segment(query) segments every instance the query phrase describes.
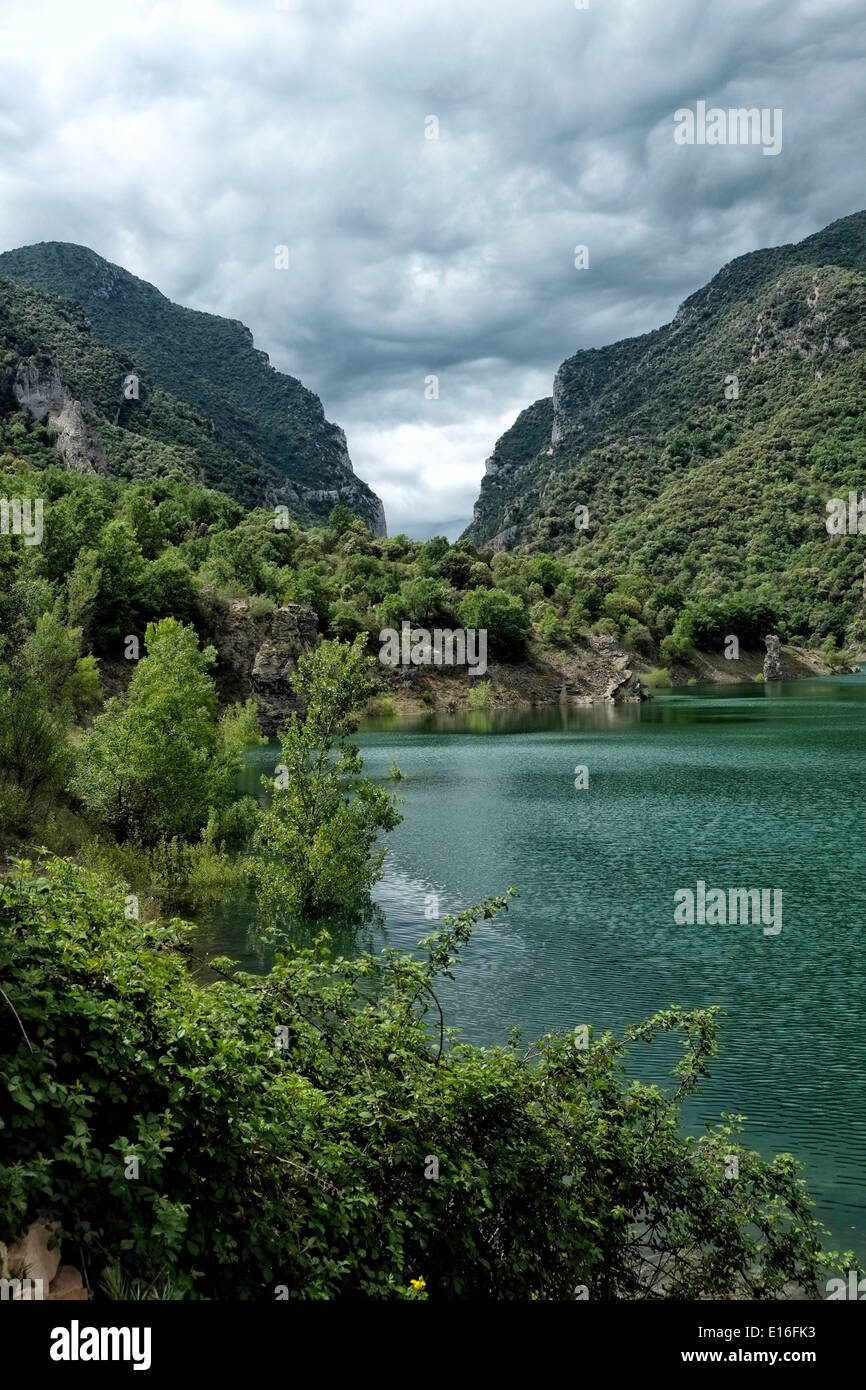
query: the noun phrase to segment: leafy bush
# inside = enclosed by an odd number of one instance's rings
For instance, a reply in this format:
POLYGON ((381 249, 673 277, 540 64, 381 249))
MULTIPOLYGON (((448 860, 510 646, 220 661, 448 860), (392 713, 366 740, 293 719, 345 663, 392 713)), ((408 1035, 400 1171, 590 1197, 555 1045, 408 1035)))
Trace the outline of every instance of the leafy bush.
POLYGON ((259 819, 255 844, 262 853, 255 861, 253 875, 259 901, 270 916, 286 913, 317 914, 335 906, 353 907, 365 899, 380 874, 384 851, 373 849, 379 831, 393 829, 400 821, 392 796, 361 776, 362 764, 358 748, 347 739, 357 727, 356 713, 376 690, 370 676, 371 660, 363 655, 364 639, 359 636, 351 646, 328 640, 298 662, 293 685, 307 713, 291 715, 280 735, 282 768, 278 779, 263 779, 273 790, 272 802, 259 819))
POLYGON ((488 649, 495 658, 513 658, 521 652, 529 631, 529 623, 525 608, 521 600, 498 589, 489 589, 478 587, 468 591, 459 603, 459 614, 462 624, 468 629, 486 629, 488 634, 488 649))
POLYGON ((72 751, 68 743, 65 722, 48 708, 43 687, 33 678, 16 681, 3 680, 0 672, 0 784, 15 789, 6 796, 7 816, 20 817, 24 806, 32 806, 39 797, 62 791, 72 767, 72 751))
POLYGON ((729 634, 736 635, 744 648, 763 648, 765 635, 776 631, 777 615, 775 609, 767 603, 737 596, 724 601, 708 601, 687 605, 677 617, 673 630, 673 638, 686 640, 699 649, 720 649, 729 634))
POLYGON ((242 748, 259 739, 254 705, 229 711, 218 726, 216 718, 216 690, 207 671, 216 658, 213 648, 199 649, 196 633, 169 617, 147 627, 145 642, 147 655, 138 662, 127 695, 113 698, 82 739, 79 766, 72 785, 90 813, 119 836, 153 844, 164 838, 193 836, 206 824, 210 809, 228 803, 242 748))
POLYGON ((0 1237, 9 1244, 37 1217, 58 1220, 65 1251, 76 1249, 93 1287, 165 1287, 175 1296, 271 1301, 279 1285, 294 1299, 406 1298, 422 1279, 432 1300, 572 1299, 581 1284, 596 1299, 818 1296, 826 1265, 807 1197, 789 1155, 767 1161, 737 1144, 735 1122, 722 1122, 696 1139, 682 1134, 677 1115, 716 1051, 716 1011, 671 1008, 626 1033, 633 1043, 680 1031, 685 1044, 674 1093, 626 1079, 624 1045, 610 1036, 548 1035, 527 1051, 516 1032, 504 1048, 461 1046, 441 1022, 436 979, 450 974, 476 922, 505 906, 502 898, 452 917, 411 956, 392 950, 351 960, 295 949, 281 956, 267 979, 231 972, 229 961, 210 962, 226 977, 205 989, 187 972, 184 928, 124 918, 124 891, 65 861, 54 861, 44 873, 21 863, 0 890, 0 1191, 4 1192, 0 1237), (727 1179, 731 1154, 738 1158, 739 1178, 727 1179))
POLYGON ((655 644, 648 628, 643 623, 633 622, 626 628, 624 636, 625 644, 628 648, 642 655, 648 656, 652 654, 655 648, 655 644))
POLYGON ((489 708, 492 685, 489 680, 476 680, 470 686, 467 699, 468 709, 475 711, 482 711, 489 708))
POLYGON ((659 648, 659 655, 663 665, 669 666, 677 662, 689 662, 696 654, 689 638, 676 632, 676 625, 674 632, 663 638, 659 648))
POLYGON ((394 700, 389 697, 381 695, 377 695, 368 700, 364 708, 364 713, 367 717, 378 718, 391 718, 397 715, 398 709, 394 700))

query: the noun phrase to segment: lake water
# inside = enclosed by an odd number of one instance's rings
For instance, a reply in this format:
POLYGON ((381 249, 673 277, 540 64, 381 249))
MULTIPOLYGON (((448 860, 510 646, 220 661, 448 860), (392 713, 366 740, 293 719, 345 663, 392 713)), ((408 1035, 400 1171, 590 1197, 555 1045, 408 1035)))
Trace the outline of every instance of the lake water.
MULTIPOLYGON (((684 1113, 693 1128, 727 1111, 747 1115, 744 1142, 766 1154, 788 1150, 805 1162, 804 1174, 837 1245, 851 1245, 866 1260, 866 992, 864 988, 864 726, 866 677, 850 676, 762 686, 706 687, 660 695, 647 704, 386 721, 366 726, 359 736, 368 776, 386 782, 393 757, 406 776, 394 788, 404 799, 402 824, 389 837, 385 877, 375 891, 379 917, 339 944, 343 951, 390 945, 412 949, 434 926, 424 910, 454 911, 515 884, 521 893, 507 913, 479 926, 453 981, 440 992, 447 1019, 475 1043, 503 1042, 514 1023, 532 1037, 584 1023, 616 1031, 671 1004, 724 1007, 721 1049, 701 1092, 684 1113), (673 894, 700 881, 712 888, 780 889, 783 929, 770 935, 759 925, 676 925, 673 894), (588 768, 589 789, 574 788, 576 765, 588 768)), ((269 952, 257 945, 251 906, 234 902, 201 916, 200 943, 208 953, 229 954, 250 971, 270 968, 269 952)), ((663 1082, 675 1054, 666 1043, 631 1054, 633 1074, 663 1082)), ((250 757, 242 789, 255 793, 279 757, 274 743, 250 757)))

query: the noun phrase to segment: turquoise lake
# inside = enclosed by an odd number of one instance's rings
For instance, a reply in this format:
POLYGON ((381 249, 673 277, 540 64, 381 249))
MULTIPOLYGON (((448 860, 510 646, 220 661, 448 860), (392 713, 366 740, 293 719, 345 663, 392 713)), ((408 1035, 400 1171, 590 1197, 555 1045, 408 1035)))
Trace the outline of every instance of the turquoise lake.
MULTIPOLYGON (((728 1111, 747 1116, 743 1141, 764 1153, 794 1152, 837 1246, 852 1246, 866 1260, 866 992, 864 984, 866 678, 861 675, 762 686, 702 687, 659 695, 645 704, 382 721, 365 725, 359 736, 368 776, 387 782, 392 758, 406 775, 391 787, 404 799, 402 824, 389 836, 384 878, 375 890, 376 918, 337 941, 343 951, 390 945, 411 949, 436 926, 424 911, 452 912, 515 885, 521 893, 507 912, 479 926, 453 981, 440 991, 447 1021, 475 1043, 502 1043, 516 1023, 528 1039, 583 1023, 617 1032, 670 1004, 724 1008, 720 1054, 684 1117, 692 1130, 728 1111), (709 888, 779 889, 782 895, 782 931, 766 935, 761 925, 676 925, 674 893, 700 881, 709 888), (589 788, 574 788, 577 765, 588 768, 589 788)), ((267 971, 271 953, 256 942, 254 910, 246 903, 229 903, 199 916, 199 950, 232 956, 246 970, 267 971)), ((630 1053, 633 1074, 664 1083, 677 1051, 666 1043, 630 1053)), ((276 742, 249 757, 242 790, 260 794, 259 777, 279 760, 276 742)))

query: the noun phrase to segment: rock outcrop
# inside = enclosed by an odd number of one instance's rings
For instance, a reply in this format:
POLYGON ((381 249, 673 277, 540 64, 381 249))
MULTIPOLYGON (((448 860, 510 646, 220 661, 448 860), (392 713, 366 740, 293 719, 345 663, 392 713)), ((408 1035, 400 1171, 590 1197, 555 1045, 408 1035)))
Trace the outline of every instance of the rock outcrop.
POLYGON ((591 648, 603 661, 602 672, 603 688, 600 692, 600 697, 604 702, 627 703, 636 703, 646 698, 638 676, 630 667, 630 655, 618 647, 614 638, 606 634, 592 634, 589 639, 591 648))
POLYGON ((784 672, 781 657, 781 645, 779 637, 774 635, 769 635, 765 638, 766 650, 763 666, 764 679, 767 682, 784 680, 784 672))
POLYGON ((304 605, 291 604, 276 609, 272 617, 270 632, 256 652, 250 674, 251 691, 258 705, 262 731, 269 735, 275 733, 288 714, 302 708, 293 686, 292 679, 299 657, 315 649, 318 632, 318 620, 313 610, 304 605))
POLYGON ((291 682, 298 659, 315 648, 318 638, 318 619, 313 609, 303 604, 289 604, 258 615, 248 599, 223 601, 210 589, 203 594, 209 613, 209 636, 219 651, 219 662, 215 675, 221 699, 231 701, 253 698, 257 704, 262 731, 269 736, 274 735, 291 712, 302 709, 291 682))
POLYGON ((61 1265, 60 1243, 57 1239, 58 1223, 48 1223, 37 1221, 30 1226, 19 1244, 7 1246, 0 1243, 0 1278, 12 1281, 11 1294, 12 1301, 85 1301, 88 1297, 80 1272, 72 1265, 61 1265))
POLYGON ((19 408, 25 410, 40 423, 44 423, 53 436, 56 450, 65 467, 73 471, 83 473, 103 472, 106 468, 106 460, 101 442, 88 428, 80 401, 75 399, 62 380, 57 366, 53 364, 44 367, 22 364, 16 370, 12 388, 19 408))

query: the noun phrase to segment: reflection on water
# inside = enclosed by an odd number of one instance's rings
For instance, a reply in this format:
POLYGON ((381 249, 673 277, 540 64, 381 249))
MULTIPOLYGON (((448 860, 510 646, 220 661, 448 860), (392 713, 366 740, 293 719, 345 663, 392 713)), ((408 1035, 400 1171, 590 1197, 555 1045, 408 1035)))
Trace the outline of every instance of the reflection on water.
MULTIPOLYGON (((479 925, 453 981, 440 992, 447 1019, 474 1042, 501 1042, 515 1023, 530 1037, 581 1023, 617 1030, 670 1004, 724 1007, 722 1047, 709 1081, 686 1115, 697 1126, 727 1110, 748 1115, 746 1141, 763 1152, 790 1150, 806 1161, 806 1177, 838 1242, 855 1245, 866 1259, 866 1110, 861 1079, 866 1052, 863 977, 863 720, 866 679, 854 676, 785 683, 779 686, 703 687, 665 693, 640 706, 574 706, 368 722, 360 734, 367 774, 404 797, 403 822, 387 839, 386 875, 374 892, 379 915, 357 927, 329 919, 325 924, 343 953, 389 945, 411 950, 436 924, 426 913, 456 911, 515 883, 521 894, 505 915, 479 925), (780 889, 785 923, 778 936, 765 936, 759 926, 676 926, 673 895, 702 879, 710 886, 780 889), (575 765, 589 768, 589 789, 574 789, 575 765), (387 781, 392 758, 406 775, 398 785, 387 781)), ((274 946, 260 942, 252 903, 243 900, 202 915, 198 949, 237 958, 247 970, 268 971, 274 946)), ((260 793, 259 776, 278 762, 278 744, 256 750, 245 768, 242 791, 260 793)), ((655 1044, 630 1063, 636 1074, 662 1080, 669 1052, 655 1044)), ((307 945, 319 924, 299 924, 294 938, 307 945)))

